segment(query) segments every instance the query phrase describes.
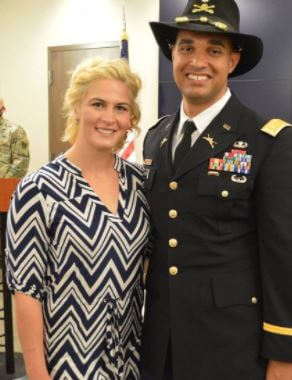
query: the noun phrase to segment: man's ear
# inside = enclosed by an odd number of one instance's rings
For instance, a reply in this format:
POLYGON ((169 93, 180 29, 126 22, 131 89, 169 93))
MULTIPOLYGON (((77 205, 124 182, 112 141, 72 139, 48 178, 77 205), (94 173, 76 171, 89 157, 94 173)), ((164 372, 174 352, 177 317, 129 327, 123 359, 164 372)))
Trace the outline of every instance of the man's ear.
POLYGON ((240 52, 232 52, 231 55, 230 63, 229 74, 230 74, 234 71, 238 64, 240 60, 240 52))

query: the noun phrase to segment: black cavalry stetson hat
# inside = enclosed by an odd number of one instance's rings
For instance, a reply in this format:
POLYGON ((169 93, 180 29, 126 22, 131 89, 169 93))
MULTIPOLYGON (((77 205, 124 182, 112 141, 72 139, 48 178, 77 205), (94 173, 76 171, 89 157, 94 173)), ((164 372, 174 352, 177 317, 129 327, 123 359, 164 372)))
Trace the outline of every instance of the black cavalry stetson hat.
POLYGON ((183 30, 187 30, 197 32, 221 34, 228 36, 233 40, 233 46, 241 52, 241 58, 236 68, 230 75, 230 77, 238 76, 251 70, 260 60, 263 54, 263 44, 261 39, 253 35, 244 34, 240 33, 239 27, 240 21, 240 15, 238 7, 234 0, 189 0, 187 5, 181 16, 175 18, 174 22, 167 23, 165 22, 150 22, 151 28, 156 40, 165 56, 171 60, 171 45, 175 42, 178 31, 183 30))

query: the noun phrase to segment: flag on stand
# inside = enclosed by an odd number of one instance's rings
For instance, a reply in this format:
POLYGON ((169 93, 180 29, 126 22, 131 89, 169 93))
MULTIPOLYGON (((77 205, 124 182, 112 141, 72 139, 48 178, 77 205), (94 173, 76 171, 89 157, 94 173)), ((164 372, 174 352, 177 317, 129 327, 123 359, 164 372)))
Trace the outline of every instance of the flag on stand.
MULTIPOLYGON (((120 154, 122 158, 126 159, 131 162, 136 162, 136 156, 134 142, 135 135, 133 132, 129 132, 125 143, 123 147, 120 151, 119 154, 120 154)), ((121 39, 121 46, 120 57, 125 59, 129 61, 128 41, 128 37, 126 29, 125 7, 123 7, 123 29, 121 39)))

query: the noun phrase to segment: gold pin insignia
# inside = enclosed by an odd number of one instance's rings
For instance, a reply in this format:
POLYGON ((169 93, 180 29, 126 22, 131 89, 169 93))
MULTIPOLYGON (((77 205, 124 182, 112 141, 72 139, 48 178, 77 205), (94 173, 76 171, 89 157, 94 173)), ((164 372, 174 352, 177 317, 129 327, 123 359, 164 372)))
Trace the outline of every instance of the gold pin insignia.
POLYGON ((248 147, 248 143, 244 141, 235 141, 233 145, 233 147, 240 149, 246 149, 248 147))
POLYGON ((213 139, 215 138, 212 138, 208 133, 208 136, 201 137, 208 142, 212 148, 213 150, 215 146, 215 144, 219 144, 213 139))
POLYGON ((243 175, 241 176, 236 175, 232 175, 231 178, 232 182, 239 183, 239 184, 243 184, 247 182, 247 177, 243 175))
POLYGON ((168 140, 168 138, 163 138, 160 143, 160 148, 162 148, 162 147, 168 140))
POLYGON ((232 130, 231 129, 231 126, 226 123, 224 123, 223 126, 223 128, 227 130, 228 131, 232 130))
POLYGON ((206 1, 205 3, 201 4, 202 5, 193 4, 193 8, 192 13, 196 13, 205 12, 210 14, 214 14, 215 13, 214 8, 215 10, 215 5, 208 5, 206 1))

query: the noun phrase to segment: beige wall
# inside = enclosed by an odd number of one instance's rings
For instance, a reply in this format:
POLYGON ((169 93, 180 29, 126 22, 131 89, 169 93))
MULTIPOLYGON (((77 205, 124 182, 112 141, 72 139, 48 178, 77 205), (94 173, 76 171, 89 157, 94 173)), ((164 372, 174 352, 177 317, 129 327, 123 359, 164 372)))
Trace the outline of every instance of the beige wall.
POLYGON ((66 45, 119 40, 122 28, 122 6, 125 2, 130 47, 129 51, 132 68, 141 75, 143 82, 143 88, 140 99, 142 109, 141 134, 137 142, 138 159, 141 160, 141 147, 143 137, 147 129, 157 118, 158 103, 157 99, 158 75, 158 50, 148 24, 149 21, 158 19, 159 11, 159 0, 154 0, 0 0, 0 7, 1 20, 0 25, 1 65, 0 76, 0 95, 4 98, 7 110, 6 117, 11 120, 22 125, 27 131, 30 141, 31 158, 30 171, 33 171, 48 161, 48 91, 47 68, 47 50, 48 46, 66 45))

